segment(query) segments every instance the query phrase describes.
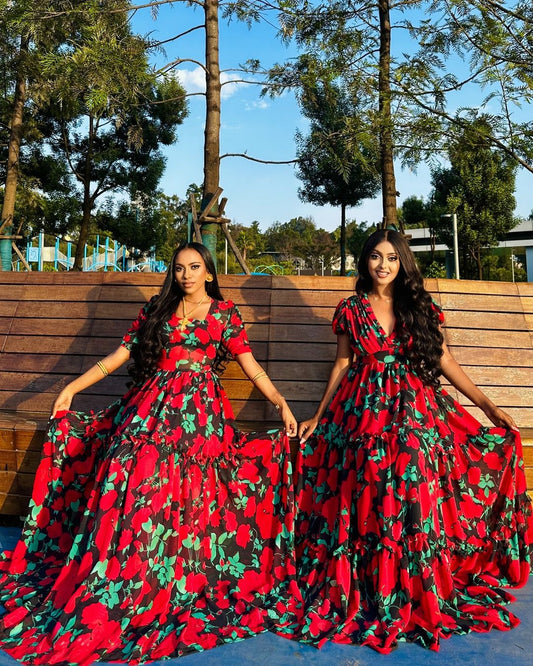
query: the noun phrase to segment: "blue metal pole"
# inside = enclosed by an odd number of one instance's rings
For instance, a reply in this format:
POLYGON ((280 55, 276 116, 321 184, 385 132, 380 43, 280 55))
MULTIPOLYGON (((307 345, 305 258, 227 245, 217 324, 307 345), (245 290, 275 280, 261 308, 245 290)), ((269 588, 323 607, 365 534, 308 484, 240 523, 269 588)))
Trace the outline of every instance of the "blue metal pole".
POLYGON ((529 282, 533 282, 533 247, 526 247, 526 259, 527 281, 529 282))
POLYGON ((39 235, 39 247, 38 266, 38 270, 41 271, 43 270, 43 260, 44 238, 44 232, 40 232, 39 235))

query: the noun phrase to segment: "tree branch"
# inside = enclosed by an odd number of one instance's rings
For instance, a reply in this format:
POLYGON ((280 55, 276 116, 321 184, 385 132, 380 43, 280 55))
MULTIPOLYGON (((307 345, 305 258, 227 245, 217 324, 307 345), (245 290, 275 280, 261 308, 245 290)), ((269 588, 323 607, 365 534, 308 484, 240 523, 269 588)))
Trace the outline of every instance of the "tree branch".
POLYGON ((177 40, 182 37, 195 31, 199 29, 205 29, 205 23, 193 27, 175 36, 168 39, 157 42, 150 43, 150 48, 157 48, 177 40))
POLYGON ((202 62, 192 59, 177 59, 172 62, 165 65, 155 72, 156 75, 170 71, 176 67, 183 63, 189 62, 197 65, 207 73, 206 67, 202 62))
POLYGON ((239 157, 247 159, 256 162, 264 164, 293 164, 298 162, 298 159, 286 160, 282 161, 264 160, 256 158, 249 156, 245 153, 227 153, 220 156, 220 160, 227 157, 239 157))
POLYGON ((267 85, 263 82, 259 81, 248 80, 238 79, 233 79, 221 82, 221 87, 225 85, 236 83, 252 84, 259 85, 267 85))

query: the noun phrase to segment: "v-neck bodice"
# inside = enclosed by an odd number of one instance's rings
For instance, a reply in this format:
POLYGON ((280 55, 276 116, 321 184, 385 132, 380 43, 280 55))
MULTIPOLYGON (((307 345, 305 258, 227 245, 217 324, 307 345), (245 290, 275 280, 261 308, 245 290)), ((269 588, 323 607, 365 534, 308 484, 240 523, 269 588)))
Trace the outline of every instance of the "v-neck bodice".
POLYGON ((349 335, 351 348, 355 357, 362 357, 366 355, 374 355, 379 352, 395 354, 400 350, 400 341, 396 328, 388 335, 379 322, 367 297, 356 294, 340 303, 334 316, 333 327, 335 334, 345 333, 349 335))

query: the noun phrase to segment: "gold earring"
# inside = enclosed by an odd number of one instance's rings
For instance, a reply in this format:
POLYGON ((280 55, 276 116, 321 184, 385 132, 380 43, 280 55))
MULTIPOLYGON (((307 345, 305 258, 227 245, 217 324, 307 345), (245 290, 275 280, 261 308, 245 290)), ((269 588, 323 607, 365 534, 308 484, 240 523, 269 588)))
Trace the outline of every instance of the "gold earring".
POLYGON ((208 274, 205 279, 206 282, 212 282, 214 278, 213 277, 211 274, 208 274))

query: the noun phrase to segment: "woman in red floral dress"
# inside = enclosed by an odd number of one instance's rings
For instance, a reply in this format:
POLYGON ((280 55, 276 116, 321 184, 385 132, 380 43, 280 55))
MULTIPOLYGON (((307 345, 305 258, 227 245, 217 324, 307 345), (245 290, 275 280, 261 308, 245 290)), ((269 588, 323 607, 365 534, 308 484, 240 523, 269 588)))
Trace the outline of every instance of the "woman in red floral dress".
POLYGON ((337 355, 325 393, 314 417, 300 425, 301 447, 298 462, 296 544, 298 576, 305 606, 305 617, 294 637, 320 647, 326 641, 368 645, 385 654, 397 646, 398 641, 414 641, 437 651, 440 638, 456 633, 510 628, 519 622, 503 605, 514 598, 499 586, 523 586, 528 580, 532 562, 533 526, 531 504, 527 496, 519 433, 513 420, 477 388, 450 355, 441 334, 442 312, 425 289, 415 259, 403 236, 392 230, 379 230, 369 237, 360 258, 356 294, 338 304, 332 325, 338 337, 337 355), (440 374, 479 407, 497 427, 483 427, 439 386, 440 374))
POLYGON ((299 597, 294 581, 293 513, 288 436, 296 434, 296 423, 289 408, 252 355, 239 311, 221 297, 211 256, 203 246, 193 243, 176 250, 160 293, 145 306, 117 349, 65 388, 57 398, 22 537, 14 551, 1 555, 0 601, 7 610, 0 620, 0 647, 22 663, 84 666, 98 660, 137 664, 177 656, 252 636, 274 627, 291 626, 299 597), (215 372, 224 353, 233 355, 246 373, 278 409, 286 430, 246 435, 235 429, 232 411, 215 372), (97 414, 70 411, 72 397, 131 359, 133 386, 122 399, 97 414))

